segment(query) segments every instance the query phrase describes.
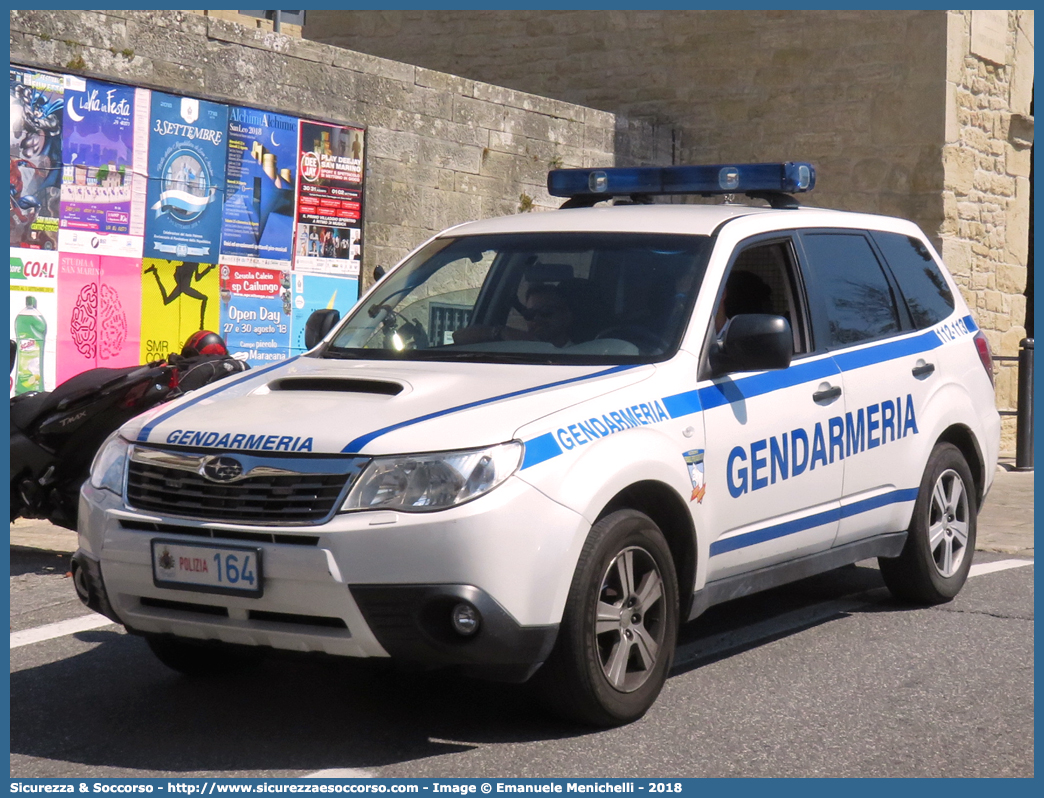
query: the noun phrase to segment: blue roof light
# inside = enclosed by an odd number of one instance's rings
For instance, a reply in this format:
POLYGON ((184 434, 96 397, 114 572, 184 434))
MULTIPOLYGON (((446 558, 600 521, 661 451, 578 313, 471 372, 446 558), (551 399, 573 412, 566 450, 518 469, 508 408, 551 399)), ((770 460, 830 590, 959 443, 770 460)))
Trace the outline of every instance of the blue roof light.
POLYGON ((776 192, 793 193, 809 191, 815 186, 815 170, 812 164, 801 162, 758 164, 727 164, 696 166, 650 167, 552 170, 548 175, 548 191, 553 196, 572 198, 603 199, 614 196, 641 195, 647 196, 681 194, 712 195, 757 192, 776 192))

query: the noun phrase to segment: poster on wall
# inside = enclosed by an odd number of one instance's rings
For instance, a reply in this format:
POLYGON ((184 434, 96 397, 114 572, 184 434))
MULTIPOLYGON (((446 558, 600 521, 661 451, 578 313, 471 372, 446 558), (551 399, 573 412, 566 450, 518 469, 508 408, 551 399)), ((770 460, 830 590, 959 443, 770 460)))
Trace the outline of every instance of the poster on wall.
POLYGON ((298 271, 358 278, 361 259, 361 224, 363 201, 364 130, 358 127, 342 126, 302 120, 300 124, 300 145, 294 269, 298 271))
POLYGON ((100 259, 99 286, 100 303, 98 314, 98 366, 114 368, 140 364, 139 353, 142 323, 141 259, 101 255, 100 259))
POLYGON ((11 247, 51 250, 57 249, 62 165, 63 80, 61 76, 43 72, 10 67, 10 207, 11 247))
POLYGON ((248 108, 230 107, 229 111, 226 174, 226 192, 221 242, 221 263, 289 269, 292 256, 298 125, 297 118, 248 108))
POLYGON ((140 359, 143 363, 166 358, 171 352, 180 353, 184 343, 191 334, 200 330, 218 331, 220 322, 219 274, 217 265, 199 262, 144 258, 140 274, 142 321, 140 347, 140 359))
POLYGON ((216 263, 219 255, 227 146, 228 107, 202 100, 152 92, 148 161, 148 181, 144 257, 216 263))
POLYGON ((10 338, 16 342, 15 368, 10 376, 10 391, 12 395, 35 391, 51 391, 56 385, 56 371, 58 315, 57 298, 57 274, 58 252, 45 250, 12 249, 10 259, 10 338))
POLYGON ((141 316, 140 263, 139 259, 76 253, 60 253, 58 260, 57 383, 62 382, 88 369, 99 367, 115 368, 139 364, 138 347, 141 316))
POLYGON ((232 354, 246 353, 249 364, 253 367, 287 359, 290 355, 291 300, 289 271, 221 264, 221 332, 232 354))
POLYGON ((337 309, 343 318, 358 299, 358 280, 354 278, 345 278, 311 274, 295 273, 292 278, 293 290, 292 335, 292 354, 297 355, 307 350, 304 339, 305 326, 308 318, 316 309, 337 309))
POLYGON ((140 256, 144 226, 145 187, 147 164, 147 130, 136 130, 137 108, 149 102, 149 91, 66 75, 64 99, 65 121, 62 144, 63 161, 59 247, 63 251, 132 257, 140 256))

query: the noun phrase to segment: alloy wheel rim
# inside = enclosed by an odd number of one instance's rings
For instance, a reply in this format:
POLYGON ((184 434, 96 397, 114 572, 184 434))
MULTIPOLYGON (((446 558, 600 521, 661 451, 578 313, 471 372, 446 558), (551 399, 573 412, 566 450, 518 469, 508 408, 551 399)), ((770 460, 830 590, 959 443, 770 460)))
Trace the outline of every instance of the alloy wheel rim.
POLYGON ((969 531, 969 501, 966 487, 962 478, 955 470, 948 469, 939 476, 933 488, 929 512, 928 536, 931 555, 937 572, 944 577, 951 577, 961 568, 967 548, 969 531))
POLYGON ((639 689, 652 675, 660 658, 666 630, 664 613, 663 578, 659 568, 650 554, 642 547, 629 547, 620 551, 609 564, 603 575, 599 590, 594 627, 596 649, 603 674, 613 689, 626 693, 639 689))

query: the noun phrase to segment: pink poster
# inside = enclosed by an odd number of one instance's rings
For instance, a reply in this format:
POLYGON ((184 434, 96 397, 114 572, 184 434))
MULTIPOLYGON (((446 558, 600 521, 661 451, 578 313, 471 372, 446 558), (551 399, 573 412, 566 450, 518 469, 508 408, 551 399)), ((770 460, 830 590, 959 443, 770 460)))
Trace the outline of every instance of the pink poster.
POLYGON ((98 314, 98 366, 110 368, 139 365, 141 330, 141 259, 102 255, 100 259, 100 302, 98 314))
POLYGON ((57 379, 59 383, 88 369, 99 367, 121 367, 139 364, 141 304, 140 260, 132 258, 61 253, 59 261, 58 321, 59 327, 57 366, 57 379))
POLYGON ((97 322, 99 299, 100 256, 62 253, 59 258, 58 275, 58 323, 57 380, 59 384, 73 376, 97 366, 97 322))

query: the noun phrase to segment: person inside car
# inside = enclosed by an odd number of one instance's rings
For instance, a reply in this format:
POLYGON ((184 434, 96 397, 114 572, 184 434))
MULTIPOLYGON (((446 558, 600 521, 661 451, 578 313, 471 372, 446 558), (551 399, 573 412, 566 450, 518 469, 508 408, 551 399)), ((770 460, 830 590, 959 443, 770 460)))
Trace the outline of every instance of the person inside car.
POLYGON ((573 322, 573 314, 563 293, 557 286, 546 283, 538 283, 529 287, 526 296, 526 303, 522 313, 528 325, 525 330, 505 325, 491 326, 467 326, 453 333, 454 344, 462 344, 503 340, 526 340, 547 342, 559 348, 573 344, 570 333, 573 322))
POLYGON ((757 274, 744 270, 735 270, 728 278, 715 315, 715 331, 720 337, 729 319, 736 315, 756 313, 772 313, 771 294, 771 287, 757 274))

